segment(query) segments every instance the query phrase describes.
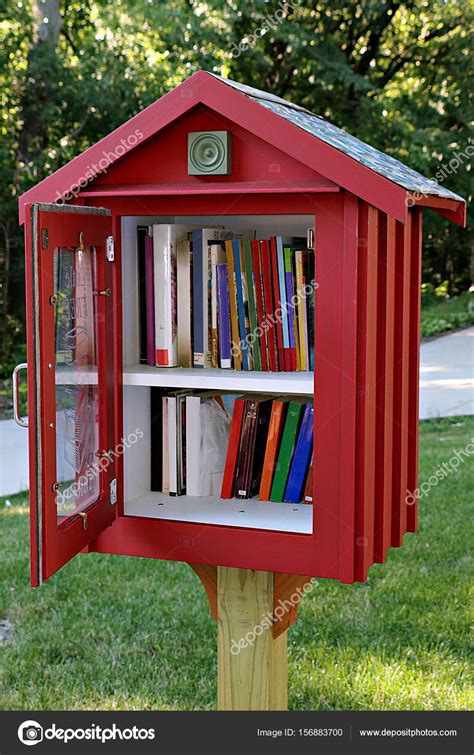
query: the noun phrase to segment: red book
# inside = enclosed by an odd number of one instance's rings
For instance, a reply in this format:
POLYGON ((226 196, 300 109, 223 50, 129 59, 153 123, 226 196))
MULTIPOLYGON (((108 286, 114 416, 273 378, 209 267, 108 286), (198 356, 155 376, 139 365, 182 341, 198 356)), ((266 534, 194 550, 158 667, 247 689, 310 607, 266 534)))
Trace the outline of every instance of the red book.
POLYGON ((274 372, 278 371, 278 356, 275 343, 276 333, 276 329, 271 318, 274 313, 274 305, 272 287, 272 280, 269 241, 265 240, 261 241, 260 253, 263 282, 264 309, 268 327, 267 330, 269 369, 274 372))
POLYGON ((221 491, 221 499, 229 499, 233 497, 235 477, 239 452, 241 431, 246 399, 242 397, 235 400, 229 437, 227 453, 221 491))
POLYGON ((262 331, 262 333, 259 339, 260 343, 260 354, 263 371, 269 371, 269 366, 267 332, 263 326, 265 318, 264 298, 263 287, 263 279, 260 256, 260 242, 257 240, 251 240, 251 249, 253 273, 258 325, 262 331))
MULTIPOLYGON (((272 314, 275 315, 276 310, 281 310, 281 304, 279 290, 278 265, 276 243, 276 239, 274 236, 270 238, 270 252, 273 287, 273 296, 274 308, 272 314)), ((291 369, 291 364, 288 364, 289 357, 285 359, 285 351, 283 345, 283 333, 281 317, 275 317, 275 325, 278 357, 279 371, 287 371, 291 369)))

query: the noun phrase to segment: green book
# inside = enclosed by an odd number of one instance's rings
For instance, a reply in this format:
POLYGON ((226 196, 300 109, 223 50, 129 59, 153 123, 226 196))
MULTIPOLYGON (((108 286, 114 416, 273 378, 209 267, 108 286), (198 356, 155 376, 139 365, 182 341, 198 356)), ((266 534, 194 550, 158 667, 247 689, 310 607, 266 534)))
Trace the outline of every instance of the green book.
POLYGON ((254 370, 261 371, 260 342, 256 334, 258 326, 255 292, 255 281, 253 271, 251 248, 251 241, 246 238, 243 242, 244 260, 247 288, 250 328, 250 333, 255 335, 250 346, 253 356, 254 370))
POLYGON ((279 450, 270 496, 270 500, 276 502, 282 502, 284 497, 284 493, 292 459, 294 448, 296 443, 303 405, 308 404, 308 398, 297 398, 291 400, 288 405, 288 409, 279 450))

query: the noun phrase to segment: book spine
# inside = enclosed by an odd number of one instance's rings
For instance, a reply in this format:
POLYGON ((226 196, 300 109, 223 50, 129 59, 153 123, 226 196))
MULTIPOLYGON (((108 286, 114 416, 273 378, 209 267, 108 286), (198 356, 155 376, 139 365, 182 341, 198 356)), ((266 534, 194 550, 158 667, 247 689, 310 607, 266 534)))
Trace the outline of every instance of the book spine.
MULTIPOLYGON (((140 363, 148 364, 148 339, 147 316, 147 281, 148 283, 146 268, 146 245, 147 231, 146 227, 137 227, 137 254, 138 264, 139 318, 140 342, 140 363)), ((154 344, 153 346, 153 355, 154 353, 154 344)), ((152 334, 154 340, 154 332, 152 334)))
POLYGON ((239 331, 239 344, 242 356, 243 370, 249 371, 248 351, 246 338, 247 334, 245 320, 245 313, 243 293, 240 251, 240 244, 238 240, 234 240, 233 243, 235 278, 235 284, 237 300, 237 304, 239 331))
POLYGON ((183 367, 193 367, 193 357, 191 349, 192 338, 191 327, 191 242, 187 239, 182 239, 177 244, 176 252, 177 256, 177 338, 178 366, 183 367))
POLYGON ((286 371, 286 364, 283 340, 283 314, 281 305, 279 275, 277 250, 276 241, 276 237, 271 237, 270 241, 271 259, 271 267, 273 288, 274 306, 275 327, 277 339, 277 348, 279 371, 286 371))
POLYGON ((303 273, 303 250, 295 250, 295 272, 296 284, 297 306, 297 316, 299 352, 300 358, 300 369, 304 371, 308 369, 308 355, 307 332, 306 307, 306 301, 305 286, 306 282, 303 273))
POLYGON ((146 299, 146 324, 147 346, 147 364, 151 366, 155 366, 155 325, 154 280, 154 265, 153 238, 147 235, 145 238, 145 253, 146 299))
POLYGON ((154 264, 155 284, 154 288, 155 310, 155 333, 156 365, 160 367, 177 367, 176 330, 176 255, 171 236, 171 225, 153 225, 154 264))
POLYGON ((193 333, 194 339, 193 366, 199 368, 204 368, 204 353, 205 341, 207 341, 207 333, 205 338, 204 332, 207 325, 207 299, 207 285, 205 290, 203 284, 204 266, 202 236, 202 229, 193 229, 192 234, 193 294, 193 333))
POLYGON ((261 262, 260 247, 260 242, 252 239, 251 243, 252 265, 254 280, 257 320, 258 328, 260 332, 258 336, 260 349, 261 367, 264 372, 270 369, 269 364, 268 345, 267 332, 264 326, 265 322, 264 291, 263 275, 261 262))
POLYGON ((150 390, 150 441, 151 451, 150 458, 151 464, 150 487, 151 491, 162 491, 162 468, 163 438, 163 421, 162 398, 162 392, 159 388, 151 387, 150 390))
POLYGON ((209 253, 211 272, 211 327, 210 331, 211 335, 211 342, 210 346, 211 356, 211 366, 217 368, 219 365, 218 332, 218 320, 217 285, 217 255, 214 250, 210 246, 209 253))
POLYGON ((186 396, 186 487, 187 495, 196 496, 200 496, 200 456, 201 434, 201 419, 200 415, 201 401, 199 397, 195 396, 186 396))
POLYGON ((228 499, 233 498, 235 478, 239 453, 242 427, 242 423, 245 405, 245 399, 237 398, 234 403, 227 453, 221 491, 221 499, 228 499))
POLYGON ((234 369, 238 370, 242 370, 242 356, 239 344, 239 335, 238 316, 237 303, 236 278, 234 264, 234 257, 233 244, 232 240, 226 240, 225 244, 227 264, 228 276, 229 298, 231 327, 232 343, 233 361, 234 369))
POLYGON ((271 490, 270 501, 282 502, 293 454, 301 412, 302 404, 291 401, 289 405, 281 442, 271 490))
POLYGON ((235 490, 235 497, 241 499, 246 499, 250 497, 251 479, 253 464, 253 456, 255 445, 255 440, 257 421, 257 406, 256 402, 252 400, 247 400, 243 421, 238 463, 236 475, 235 490))
POLYGON ((293 263, 292 265, 293 250, 289 247, 284 247, 284 254, 285 279, 286 293, 286 298, 288 317, 289 345, 291 364, 291 370, 297 370, 296 345, 295 310, 293 299, 294 294, 293 263))
POLYGON ((169 495, 177 495, 178 489, 178 477, 177 440, 177 400, 175 396, 170 396, 168 399, 168 442, 169 464, 169 495))
POLYGON ((302 500, 304 482, 306 477, 311 454, 313 446, 314 422, 314 411, 312 402, 305 405, 294 453, 284 495, 285 502, 298 503, 302 500))
POLYGON ((288 402, 277 400, 273 400, 272 409, 264 459, 262 467, 262 474, 258 498, 267 501, 270 499, 271 488, 279 449, 288 405, 288 402))
POLYGON ((276 372, 278 369, 278 351, 276 339, 275 308, 272 287, 272 277, 270 251, 270 243, 266 240, 262 240, 261 245, 261 258, 263 285, 263 291, 265 320, 263 326, 266 335, 268 348, 268 358, 270 371, 276 372))
POLYGON ((250 330, 249 348, 251 352, 253 360, 254 370, 261 371, 262 367, 260 351, 260 342, 257 333, 258 321, 257 317, 256 296, 256 273, 253 267, 253 263, 251 247, 251 241, 246 239, 242 242, 244 255, 245 271, 248 299, 250 330))
POLYGON ((314 495, 313 486, 313 478, 314 458, 314 454, 313 452, 308 470, 305 486, 304 493, 303 502, 305 503, 312 504, 314 495))
POLYGON ((289 334, 289 327, 288 308, 286 290, 285 268, 282 238, 278 235, 276 239, 279 291, 281 314, 283 344, 285 368, 288 372, 292 370, 289 334))
POLYGON ((228 279, 227 264, 218 264, 216 267, 216 272, 218 299, 218 315, 217 322, 219 345, 219 362, 221 368, 231 368, 231 352, 230 345, 231 341, 230 328, 229 300, 228 279))

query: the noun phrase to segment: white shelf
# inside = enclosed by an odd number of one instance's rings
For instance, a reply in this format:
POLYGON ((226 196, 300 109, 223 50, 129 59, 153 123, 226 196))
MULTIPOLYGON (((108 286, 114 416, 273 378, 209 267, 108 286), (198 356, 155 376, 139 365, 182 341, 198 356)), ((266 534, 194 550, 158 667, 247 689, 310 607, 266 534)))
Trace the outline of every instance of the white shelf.
POLYGON ((313 505, 303 503, 295 504, 260 501, 256 499, 242 500, 223 500, 216 496, 211 497, 171 496, 157 492, 150 492, 125 503, 124 515, 140 517, 218 525, 290 532, 302 534, 311 534, 313 526, 313 505))
POLYGON ((129 367, 125 367, 123 373, 123 384, 127 386, 152 386, 196 389, 205 390, 209 389, 236 392, 258 392, 276 394, 295 394, 312 396, 314 391, 314 372, 277 372, 240 371, 212 368, 158 368, 145 365, 135 365, 129 367))

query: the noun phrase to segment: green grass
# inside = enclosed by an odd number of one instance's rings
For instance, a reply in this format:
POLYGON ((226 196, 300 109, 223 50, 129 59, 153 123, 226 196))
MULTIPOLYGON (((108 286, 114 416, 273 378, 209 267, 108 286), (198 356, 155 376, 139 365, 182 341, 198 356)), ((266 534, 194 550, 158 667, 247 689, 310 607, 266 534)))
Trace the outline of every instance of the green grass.
POLYGON ((421 326, 421 334, 422 338, 434 337, 451 331, 467 327, 474 324, 474 308, 473 295, 466 292, 461 295, 449 298, 431 295, 422 297, 421 326))
MULTIPOLYGON (((28 587, 28 523, 27 498, 16 496, 8 508, 0 501, 1 530, 0 571, 0 616, 13 624, 12 638, 0 645, 0 709, 213 709, 216 701, 216 626, 209 616, 203 589, 189 568, 182 564, 95 554, 78 556, 37 591, 28 587)), ((289 706, 294 709, 467 709, 472 707, 468 671, 469 624, 467 612, 470 578, 468 509, 472 496, 472 470, 466 460, 458 472, 441 481, 420 503, 420 532, 406 536, 403 548, 391 551, 386 564, 373 566, 366 584, 347 586, 315 579, 313 591, 303 598, 299 617, 289 634, 289 706)), ((474 420, 467 418, 421 423, 421 481, 425 480, 458 449, 464 448, 474 434, 474 420)))

